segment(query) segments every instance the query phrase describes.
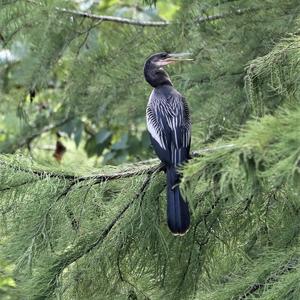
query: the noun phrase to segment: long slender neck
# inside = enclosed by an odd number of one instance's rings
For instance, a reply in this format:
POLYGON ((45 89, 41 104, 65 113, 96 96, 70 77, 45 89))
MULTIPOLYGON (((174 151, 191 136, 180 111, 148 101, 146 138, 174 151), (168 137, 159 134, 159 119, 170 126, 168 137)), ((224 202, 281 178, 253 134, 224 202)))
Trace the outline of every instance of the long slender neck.
POLYGON ((144 68, 144 75, 147 82, 153 87, 157 87, 163 85, 172 85, 172 83, 169 76, 166 71, 162 68, 159 68, 155 66, 148 65, 146 64, 144 68))

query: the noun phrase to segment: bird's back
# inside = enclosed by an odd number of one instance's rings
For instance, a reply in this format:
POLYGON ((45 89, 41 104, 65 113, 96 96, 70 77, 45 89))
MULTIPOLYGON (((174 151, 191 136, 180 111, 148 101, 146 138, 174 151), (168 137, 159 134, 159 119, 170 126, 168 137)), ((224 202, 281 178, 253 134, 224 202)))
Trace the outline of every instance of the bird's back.
POLYGON ((190 123, 188 106, 185 100, 179 92, 172 86, 161 86, 153 90, 149 99, 147 110, 147 121, 148 129, 150 133, 153 146, 157 154, 161 160, 172 165, 177 165, 182 163, 187 160, 189 156, 190 140, 190 123), (167 154, 168 161, 165 160, 167 154))

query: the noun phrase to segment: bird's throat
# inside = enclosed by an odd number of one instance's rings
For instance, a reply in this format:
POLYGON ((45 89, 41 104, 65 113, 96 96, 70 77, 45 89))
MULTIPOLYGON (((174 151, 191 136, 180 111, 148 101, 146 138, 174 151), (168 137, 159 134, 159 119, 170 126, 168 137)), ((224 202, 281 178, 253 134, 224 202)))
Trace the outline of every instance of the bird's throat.
POLYGON ((150 69, 145 69, 145 71, 144 73, 146 81, 153 87, 157 87, 163 85, 172 85, 171 79, 170 78, 166 71, 162 68, 152 68, 150 69))

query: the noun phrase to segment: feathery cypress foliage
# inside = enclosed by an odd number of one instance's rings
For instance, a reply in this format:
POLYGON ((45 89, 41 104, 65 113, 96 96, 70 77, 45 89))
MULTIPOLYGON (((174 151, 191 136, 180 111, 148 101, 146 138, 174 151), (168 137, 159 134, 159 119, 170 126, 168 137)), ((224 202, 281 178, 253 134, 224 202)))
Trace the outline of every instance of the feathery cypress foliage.
MULTIPOLYGON (((24 43, 26 51, 17 63, 8 66, 11 79, 1 82, 2 112, 6 111, 12 99, 24 123, 18 133, 6 130, 1 152, 11 153, 37 139, 36 145, 43 140, 41 136, 72 122, 73 136, 86 143, 85 151, 98 154, 125 155, 130 159, 130 149, 121 147, 124 134, 137 137, 137 147, 141 147, 145 127, 143 117, 149 89, 143 81, 142 68, 145 57, 155 51, 191 51, 195 59, 194 64, 177 66, 169 70, 173 83, 187 98, 191 106, 193 125, 193 149, 201 151, 182 170, 183 176, 181 188, 188 197, 192 212, 192 227, 186 235, 180 238, 170 235, 165 222, 165 177, 162 166, 155 160, 137 162, 115 167, 90 168, 64 164, 57 166, 41 159, 37 150, 33 159, 25 157, 25 152, 0 156, 0 202, 1 258, 13 266, 16 285, 12 297, 34 299, 162 299, 299 299, 299 232, 300 124, 298 66, 300 41, 297 31, 299 8, 298 1, 197 1, 180 1, 180 8, 168 26, 135 26, 105 21, 74 13, 74 2, 54 1, 1 1, 0 26, 5 48, 16 47, 16 41, 24 43), (41 114, 29 101, 34 90, 37 95, 33 102, 42 103, 47 97, 52 109, 41 114), (76 135, 76 129, 87 124, 97 133, 76 135), (92 147, 98 141, 102 141, 97 148, 92 147)), ((139 157, 149 156, 149 151, 137 151, 139 157)))

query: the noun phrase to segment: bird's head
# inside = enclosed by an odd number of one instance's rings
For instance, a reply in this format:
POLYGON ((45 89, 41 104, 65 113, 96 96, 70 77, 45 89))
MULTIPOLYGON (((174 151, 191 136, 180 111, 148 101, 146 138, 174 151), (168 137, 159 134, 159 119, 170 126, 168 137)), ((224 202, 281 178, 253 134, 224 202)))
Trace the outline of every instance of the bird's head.
POLYGON ((144 75, 147 82, 154 87, 164 84, 171 84, 170 78, 169 78, 168 74, 164 71, 163 67, 167 65, 182 61, 190 61, 194 59, 187 57, 191 55, 190 53, 172 53, 163 52, 154 54, 147 59, 144 66, 144 75))
POLYGON ((171 64, 182 61, 189 61, 194 60, 188 57, 188 56, 192 55, 189 53, 174 53, 160 52, 162 53, 158 53, 151 56, 147 59, 145 65, 147 65, 147 64, 157 68, 160 68, 166 65, 171 64))

